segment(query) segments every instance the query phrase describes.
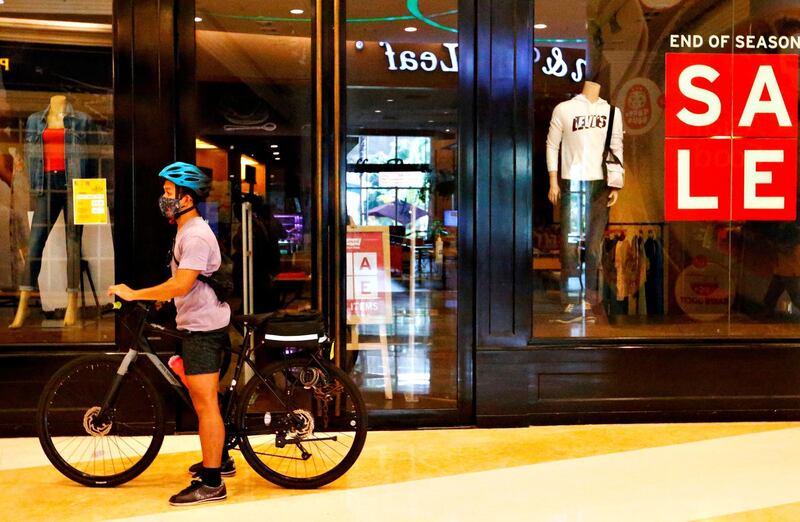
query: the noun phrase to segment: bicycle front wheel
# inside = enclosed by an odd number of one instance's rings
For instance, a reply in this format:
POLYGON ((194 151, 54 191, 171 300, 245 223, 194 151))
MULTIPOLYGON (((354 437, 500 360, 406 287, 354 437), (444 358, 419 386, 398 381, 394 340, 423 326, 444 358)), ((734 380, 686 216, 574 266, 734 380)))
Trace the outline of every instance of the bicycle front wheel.
POLYGON ((274 363, 266 367, 260 375, 256 374, 248 383, 240 399, 238 414, 242 453, 254 470, 269 481, 286 488, 306 489, 317 488, 329 483, 343 475, 356 461, 365 443, 367 428, 367 415, 365 405, 359 391, 343 371, 332 365, 304 358, 274 363))
POLYGON ((115 402, 101 419, 98 414, 122 359, 114 356, 91 355, 69 362, 51 378, 40 398, 37 415, 37 426, 40 443, 50 462, 66 477, 81 484, 96 487, 111 487, 130 481, 144 471, 154 460, 163 441, 165 426, 162 400, 150 380, 132 364, 123 379, 115 402))

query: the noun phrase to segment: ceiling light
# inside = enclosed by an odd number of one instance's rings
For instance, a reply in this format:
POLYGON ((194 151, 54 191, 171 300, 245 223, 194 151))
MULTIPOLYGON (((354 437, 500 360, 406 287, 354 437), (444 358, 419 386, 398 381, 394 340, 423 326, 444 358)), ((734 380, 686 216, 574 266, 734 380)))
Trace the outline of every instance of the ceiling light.
POLYGON ((379 113, 383 112, 379 109, 374 110, 375 113, 379 113))
POLYGON ((445 132, 449 132, 447 133, 451 132, 451 129, 447 128, 446 130, 445 128, 445 132))
POLYGON ((272 144, 270 147, 274 149, 277 149, 278 147, 278 145, 276 144, 272 144))
POLYGON ((434 120, 429 120, 426 122, 430 123, 434 123, 434 120))
POLYGON ((280 152, 276 151, 275 152, 274 150, 273 155, 280 155, 280 152))
POLYGON ((541 29, 545 29, 548 27, 547 24, 540 23, 538 24, 534 24, 533 28, 541 30, 541 29))
POLYGON ((202 22, 204 18, 197 16, 193 18, 196 23, 202 22))
POLYGON ((302 9, 292 9, 291 8, 290 13, 295 15, 299 15, 304 13, 304 10, 302 9))
POLYGON ((412 26, 409 26, 404 28, 404 31, 409 32, 416 32, 418 29, 416 27, 412 26))
POLYGON ((386 99, 386 102, 390 102, 388 103, 394 102, 394 99, 388 98, 390 99, 386 99))

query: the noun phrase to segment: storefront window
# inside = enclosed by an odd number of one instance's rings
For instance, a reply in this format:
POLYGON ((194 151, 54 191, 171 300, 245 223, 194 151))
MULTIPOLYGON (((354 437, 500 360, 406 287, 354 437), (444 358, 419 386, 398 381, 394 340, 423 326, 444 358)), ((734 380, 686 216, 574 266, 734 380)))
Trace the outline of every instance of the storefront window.
POLYGON ((346 138, 347 282, 347 320, 349 336, 346 366, 359 384, 371 409, 456 408, 457 360, 456 330, 457 294, 457 172, 458 2, 452 0, 430 3, 349 0, 346 5, 346 138))
POLYGON ((297 1, 290 3, 252 3, 245 6, 220 0, 199 0, 196 6, 197 83, 199 104, 196 162, 213 176, 213 191, 201 211, 219 237, 221 250, 231 258, 238 299, 234 313, 261 313, 284 309, 303 309, 311 306, 312 188, 312 163, 313 156, 311 122, 312 110, 311 1, 297 1))
POLYGON ((0 5, 0 306, 0 344, 114 342, 114 317, 101 316, 102 310, 110 301, 104 290, 114 282, 113 213, 113 167, 112 2, 57 3, 33 0, 0 5))
POLYGON ((797 217, 797 106, 800 23, 797 9, 782 1, 622 1, 571 0, 537 2, 534 63, 535 122, 534 167, 533 338, 586 337, 751 337, 795 338, 800 318, 800 228, 797 217), (596 95, 618 107, 609 145, 624 165, 624 177, 612 163, 604 175, 602 165, 610 118, 610 105, 596 99, 596 95), (564 12, 584 14, 566 17, 564 12))

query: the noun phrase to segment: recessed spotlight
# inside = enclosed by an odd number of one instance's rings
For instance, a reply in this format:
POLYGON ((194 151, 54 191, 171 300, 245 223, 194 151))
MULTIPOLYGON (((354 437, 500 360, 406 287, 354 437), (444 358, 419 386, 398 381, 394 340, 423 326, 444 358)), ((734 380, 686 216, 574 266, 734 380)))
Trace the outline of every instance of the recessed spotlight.
POLYGON ((279 153, 281 152, 275 151, 274 150, 273 155, 277 156, 281 154, 279 153))
POLYGON ((451 132, 451 129, 447 128, 446 130, 445 128, 445 132, 449 132, 447 133, 451 132))
POLYGON ((203 21, 203 18, 198 16, 197 16, 193 18, 196 23, 199 23, 203 21))
POLYGON ((547 24, 541 23, 537 24, 534 24, 533 28, 541 30, 541 29, 545 29, 548 27, 547 24))
POLYGON ((362 40, 358 40, 355 42, 355 46, 356 50, 363 50, 364 46, 364 42, 362 40))
POLYGON ((394 99, 388 98, 390 99, 386 99, 386 103, 387 102, 391 103, 394 102, 394 99))
POLYGON ((416 27, 412 26, 409 26, 404 28, 404 31, 409 32, 416 32, 418 29, 416 27))
POLYGON ((277 149, 278 147, 278 145, 277 144, 273 144, 269 146, 272 147, 270 148, 277 149))
POLYGON ((428 123, 434 123, 434 120, 427 120, 428 123))
POLYGON ((379 113, 383 112, 379 109, 374 110, 375 113, 379 113))
POLYGON ((304 13, 304 10, 302 9, 292 9, 291 8, 290 13, 295 15, 299 15, 304 13))

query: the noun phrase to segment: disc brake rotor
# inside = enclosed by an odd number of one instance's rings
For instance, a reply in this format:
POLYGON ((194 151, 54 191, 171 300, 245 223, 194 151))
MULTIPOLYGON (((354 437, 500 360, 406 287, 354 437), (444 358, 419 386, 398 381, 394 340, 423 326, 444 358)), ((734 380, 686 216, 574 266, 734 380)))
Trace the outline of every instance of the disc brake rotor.
POLYGON ((300 427, 292 430, 296 435, 298 437, 306 437, 312 434, 314 430, 314 420, 313 416, 309 411, 301 409, 295 409, 292 413, 303 420, 303 425, 300 427))
POLYGON ((102 437, 107 435, 110 431, 114 423, 110 422, 100 425, 95 424, 95 420, 100 412, 100 408, 98 405, 87 410, 84 416, 83 423, 84 430, 90 435, 96 437, 102 437))

